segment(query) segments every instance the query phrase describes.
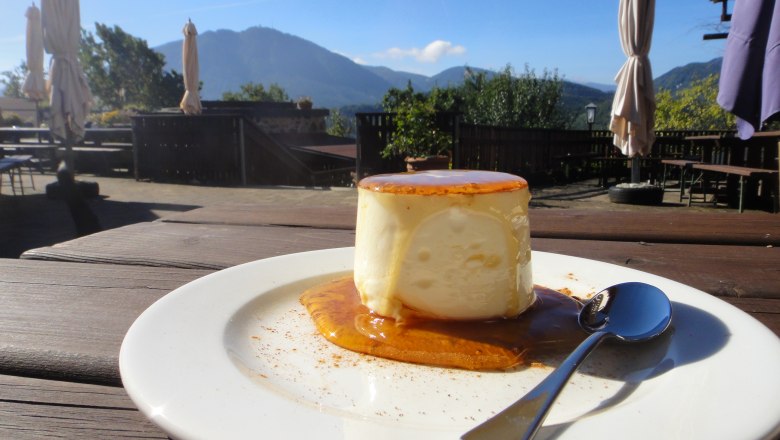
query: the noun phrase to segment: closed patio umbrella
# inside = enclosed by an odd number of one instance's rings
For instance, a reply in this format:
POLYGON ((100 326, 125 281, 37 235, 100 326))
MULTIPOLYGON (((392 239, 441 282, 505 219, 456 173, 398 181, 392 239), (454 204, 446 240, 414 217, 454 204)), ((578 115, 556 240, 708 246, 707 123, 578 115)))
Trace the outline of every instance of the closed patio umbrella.
POLYGON ((86 77, 79 63, 78 56, 81 34, 79 0, 42 0, 41 12, 44 48, 52 56, 50 64, 48 83, 51 109, 50 131, 53 136, 61 140, 66 149, 65 167, 58 170, 57 181, 47 185, 47 193, 64 199, 68 204, 79 236, 100 230, 99 223, 82 196, 87 193, 97 196, 99 192, 97 182, 76 182, 73 176, 73 144, 84 138, 85 131, 84 124, 90 108, 92 100, 86 77))
POLYGON ((84 124, 91 106, 92 100, 86 77, 80 65, 78 58, 81 34, 79 0, 42 0, 42 17, 44 49, 52 55, 49 74, 49 87, 51 110, 50 130, 55 137, 63 140, 67 148, 66 162, 72 170, 72 144, 82 139, 84 135, 84 124))
POLYGON ((194 24, 189 20, 183 28, 184 40, 182 50, 183 76, 185 88, 185 92, 183 98, 180 103, 180 107, 186 115, 200 114, 202 109, 198 91, 199 85, 199 67, 197 45, 197 30, 194 24))
POLYGON ((46 87, 43 68, 44 56, 43 39, 43 35, 40 10, 34 4, 27 9, 25 16, 27 17, 26 40, 26 62, 28 71, 22 89, 25 94, 32 100, 36 102, 46 99, 46 87))
POLYGON ((746 139, 751 138, 755 131, 761 130, 763 124, 774 115, 780 112, 780 0, 752 0, 750 1, 737 1, 734 6, 733 13, 721 70, 718 98, 719 105, 736 116, 739 138, 746 139))
POLYGON ((654 128, 655 100, 651 65, 648 55, 650 50, 654 23, 655 0, 620 0, 618 23, 622 49, 628 58, 616 76, 617 87, 612 106, 610 129, 614 134, 613 142, 623 154, 634 159, 632 163, 632 182, 639 182, 639 157, 649 153, 655 139, 654 128))

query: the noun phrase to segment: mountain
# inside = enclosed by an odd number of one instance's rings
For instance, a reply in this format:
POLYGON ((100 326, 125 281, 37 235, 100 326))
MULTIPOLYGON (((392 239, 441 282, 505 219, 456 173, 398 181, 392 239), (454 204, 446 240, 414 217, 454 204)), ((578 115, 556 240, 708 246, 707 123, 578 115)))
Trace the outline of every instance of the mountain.
MULTIPOLYGON (((307 40, 269 28, 258 26, 238 32, 228 30, 208 31, 198 36, 198 54, 200 62, 200 78, 203 84, 201 95, 206 100, 220 99, 225 91, 238 91, 241 85, 249 82, 260 83, 267 87, 274 83, 280 84, 292 99, 302 96, 310 96, 317 107, 327 108, 362 105, 377 105, 390 87, 405 88, 410 81, 416 91, 426 92, 435 87, 457 86, 463 83, 467 70, 492 74, 489 70, 474 67, 458 66, 447 69, 432 77, 408 72, 395 71, 386 67, 360 65, 343 56, 330 51, 307 40)), ((165 57, 167 70, 181 70, 181 39, 153 48, 165 57)))
POLYGON ((563 81, 563 99, 564 107, 572 109, 582 109, 590 103, 598 103, 602 101, 611 100, 614 92, 605 92, 598 89, 574 82, 563 81))
MULTIPOLYGON (((238 91, 241 85, 250 82, 261 83, 267 87, 274 83, 280 84, 292 99, 302 96, 310 96, 317 107, 327 108, 368 106, 374 109, 390 87, 405 88, 410 81, 416 91, 428 92, 434 87, 456 86, 463 83, 467 69, 492 75, 491 71, 474 67, 459 66, 450 68, 430 77, 408 72, 395 71, 386 67, 360 65, 345 57, 330 51, 310 41, 266 27, 256 26, 240 32, 227 30, 209 31, 198 36, 198 47, 200 63, 200 78, 203 83, 201 95, 206 100, 219 99, 225 91, 238 91)), ((564 81, 564 106, 572 112, 579 113, 590 101, 604 108, 612 98, 615 85, 597 84, 581 84, 564 81)), ((655 87, 677 89, 686 87, 693 79, 719 72, 722 59, 718 58, 705 63, 693 63, 673 69, 655 80, 655 87)), ((181 70, 181 40, 160 45, 154 49, 164 55, 167 70, 181 70)))
POLYGON ((670 71, 654 79, 654 86, 656 90, 663 89, 674 91, 686 88, 690 86, 692 81, 704 78, 712 74, 720 74, 722 62, 722 57, 718 57, 707 62, 695 62, 671 69, 670 71))
POLYGON ((614 83, 610 84, 605 84, 590 82, 586 82, 588 83, 581 83, 582 85, 599 90, 603 92, 614 93, 616 89, 616 85, 614 83))
POLYGON ((366 69, 374 73, 386 81, 394 87, 401 89, 405 88, 410 81, 414 90, 429 90, 431 87, 431 78, 423 75, 400 71, 396 71, 386 67, 380 66, 362 66, 366 69))
MULTIPOLYGON (((391 85, 388 81, 343 56, 329 51, 307 40, 264 27, 253 27, 241 32, 227 30, 209 31, 198 36, 198 54, 200 62, 200 78, 203 83, 201 94, 204 99, 219 99, 224 91, 238 91, 240 86, 250 81, 268 86, 275 82, 285 89, 290 97, 294 99, 300 96, 311 96, 316 105, 328 107, 379 101, 391 85)), ((165 56, 166 68, 181 71, 181 40, 165 44, 154 49, 165 56)))

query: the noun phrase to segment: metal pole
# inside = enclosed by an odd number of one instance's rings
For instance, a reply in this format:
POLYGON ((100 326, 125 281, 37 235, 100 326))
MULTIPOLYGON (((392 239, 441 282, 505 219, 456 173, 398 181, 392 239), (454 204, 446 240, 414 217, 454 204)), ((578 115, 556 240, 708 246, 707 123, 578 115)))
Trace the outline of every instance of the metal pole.
POLYGON ((244 121, 242 116, 239 120, 239 137, 240 157, 241 175, 242 185, 246 186, 247 182, 246 169, 245 144, 244 133, 244 121))
POLYGON ((640 173, 641 163, 641 159, 639 155, 634 155, 631 161, 631 183, 639 183, 641 179, 640 173))

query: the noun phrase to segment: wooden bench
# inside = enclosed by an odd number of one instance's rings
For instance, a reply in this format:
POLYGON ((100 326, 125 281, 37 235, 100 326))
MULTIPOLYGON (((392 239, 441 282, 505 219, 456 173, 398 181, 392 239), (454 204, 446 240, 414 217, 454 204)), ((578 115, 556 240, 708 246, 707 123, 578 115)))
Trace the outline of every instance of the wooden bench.
MULTIPOLYGON (((745 183, 747 179, 755 178, 768 180, 777 179, 778 174, 778 170, 771 170, 759 168, 754 168, 730 165, 723 165, 699 163, 691 164, 693 170, 699 170, 703 172, 718 173, 728 175, 734 175, 739 176, 739 213, 743 212, 745 183)), ((778 203, 777 184, 773 183, 767 186, 774 199, 773 206, 773 211, 778 213, 778 203)), ((694 183, 693 175, 691 181, 691 188, 694 183)), ((691 203, 690 196, 688 202, 689 207, 691 203)))
MULTIPOLYGON (((32 155, 17 155, 13 156, 9 156, 0 158, 0 176, 3 173, 8 173, 12 189, 14 195, 16 195, 16 179, 18 179, 19 185, 22 195, 24 195, 24 187, 22 181, 21 167, 25 165, 29 165, 30 160, 32 159, 32 155)), ((30 178, 33 189, 34 189, 34 182, 32 177, 32 173, 30 170, 30 178)), ((2 187, 2 179, 0 179, 0 190, 2 187)))
POLYGON ((680 188, 679 201, 682 202, 685 188, 685 176, 689 170, 691 170, 693 164, 701 163, 700 161, 680 159, 662 159, 661 163, 663 167, 661 183, 661 187, 665 190, 666 186, 666 181, 668 173, 668 168, 675 167, 679 168, 679 184, 680 188))
POLYGON ((596 152, 574 152, 572 153, 568 153, 561 155, 555 156, 554 159, 562 164, 563 168, 564 178, 568 181, 572 181, 572 167, 586 169, 590 168, 591 161, 598 159, 600 157, 600 153, 596 152))
POLYGON ((0 143, 0 149, 7 154, 16 154, 31 155, 34 160, 36 168, 42 172, 45 165, 51 170, 55 170, 57 165, 56 160, 56 153, 58 146, 57 144, 49 143, 24 142, 18 143, 0 143))

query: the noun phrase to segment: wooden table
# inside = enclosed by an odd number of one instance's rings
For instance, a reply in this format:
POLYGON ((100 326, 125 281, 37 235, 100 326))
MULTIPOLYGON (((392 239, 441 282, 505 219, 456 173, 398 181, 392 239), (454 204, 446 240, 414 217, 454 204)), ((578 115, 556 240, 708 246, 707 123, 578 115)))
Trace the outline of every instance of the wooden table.
MULTIPOLYGON (((220 269, 261 258, 303 251, 353 245, 354 237, 355 207, 232 205, 197 209, 155 221, 118 228, 49 247, 28 251, 19 260, 0 260, 0 438, 24 438, 52 435, 83 438, 143 437, 166 438, 165 434, 143 418, 123 391, 117 364, 120 344, 129 326, 144 309, 176 287, 220 269)), ((691 285, 739 307, 780 335, 780 221, 769 213, 702 213, 616 212, 533 209, 531 215, 533 249, 585 257, 647 271, 691 285)))
MULTIPOLYGON (((741 210, 744 197, 744 185, 749 178, 763 179, 763 185, 772 184, 768 191, 773 199, 773 209, 777 212, 780 208, 780 180, 777 176, 780 171, 780 131, 755 132, 751 139, 743 140, 731 135, 712 135, 690 136, 684 138, 691 142, 691 147, 699 147, 701 153, 696 161, 686 165, 702 173, 710 172, 719 175, 726 176, 727 186, 730 202, 737 201, 741 210)), ((684 190, 685 182, 680 181, 681 198, 684 190)), ((690 184, 692 190, 694 180, 692 176, 690 184)), ((689 194, 689 206, 693 195, 689 194)), ((767 189, 762 189, 762 193, 767 193, 767 189)), ((686 166, 678 163, 678 167, 686 166)))

